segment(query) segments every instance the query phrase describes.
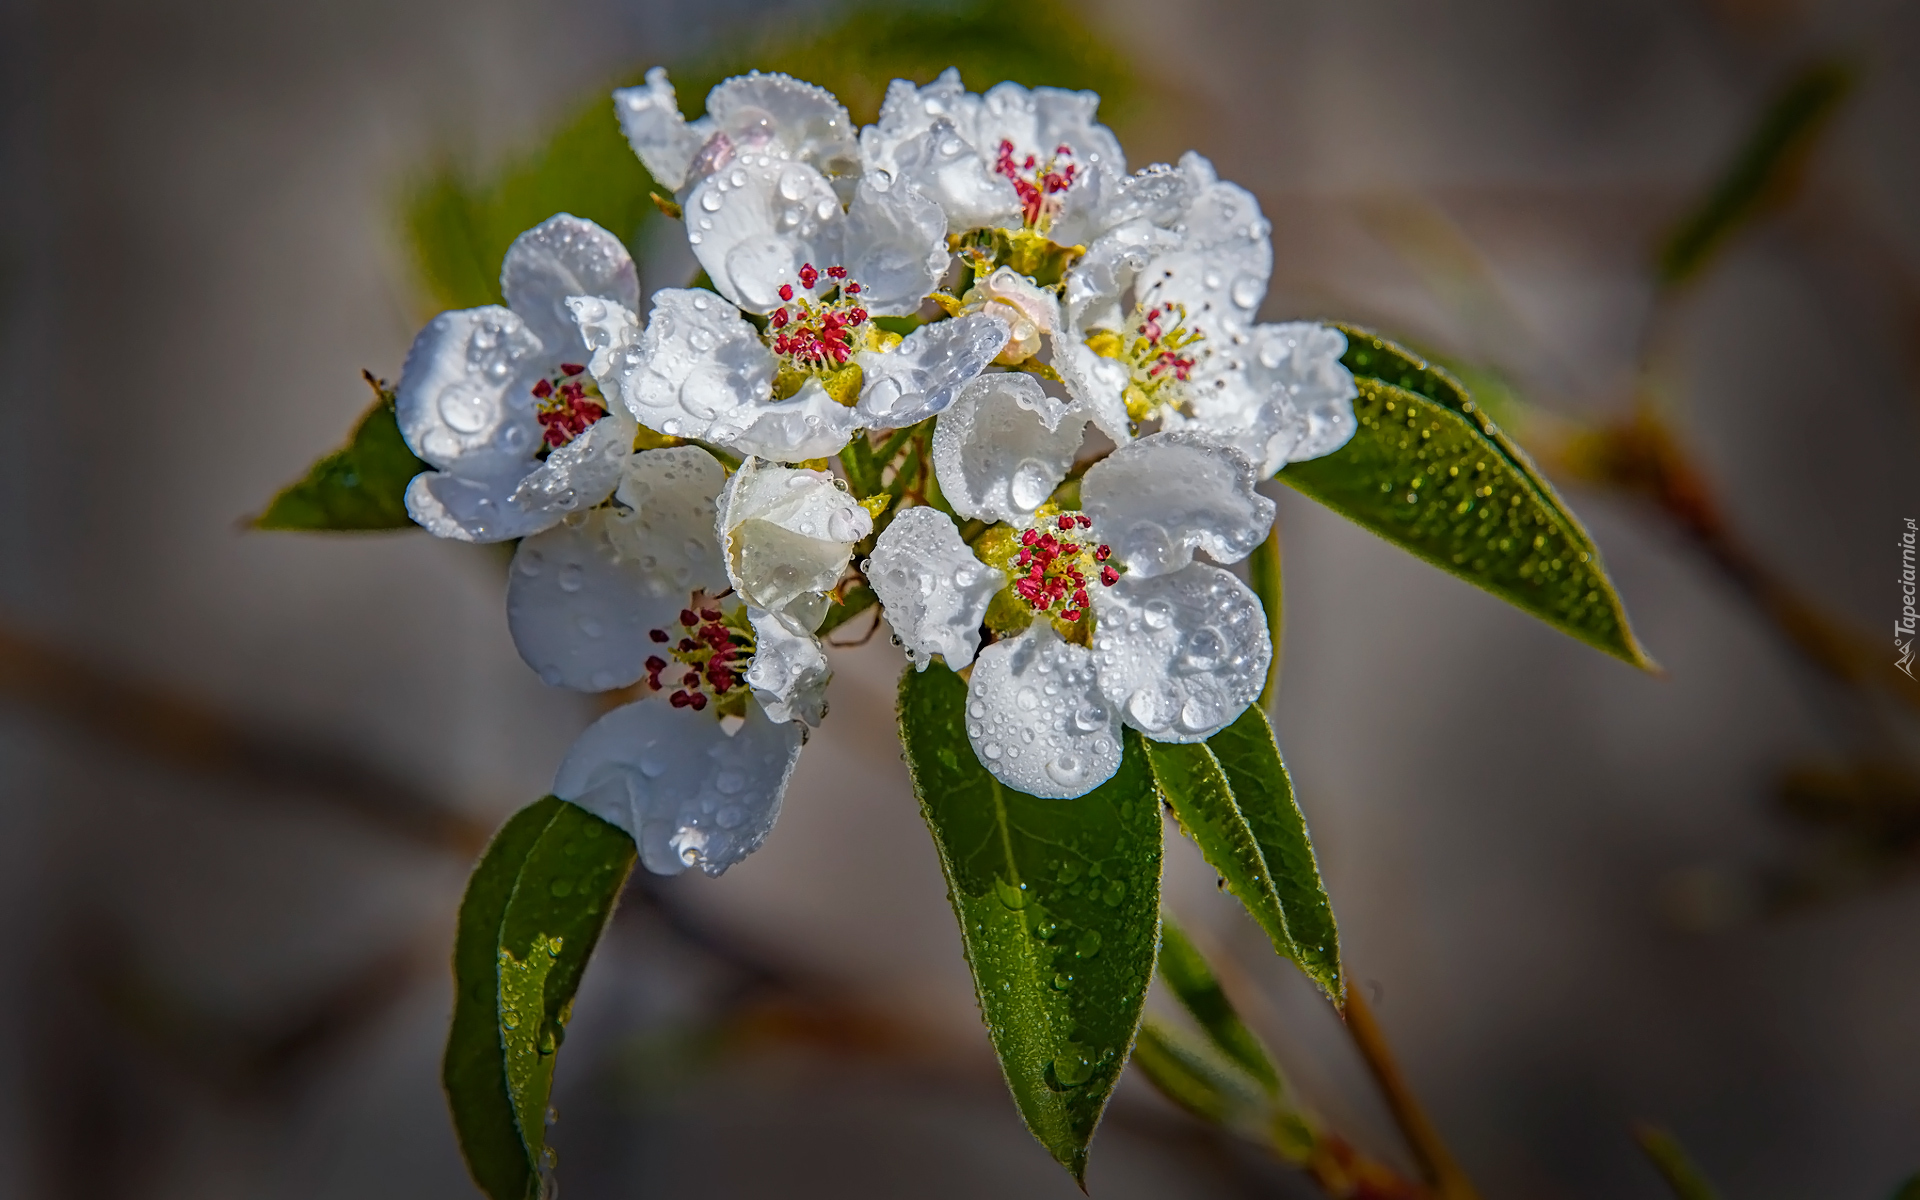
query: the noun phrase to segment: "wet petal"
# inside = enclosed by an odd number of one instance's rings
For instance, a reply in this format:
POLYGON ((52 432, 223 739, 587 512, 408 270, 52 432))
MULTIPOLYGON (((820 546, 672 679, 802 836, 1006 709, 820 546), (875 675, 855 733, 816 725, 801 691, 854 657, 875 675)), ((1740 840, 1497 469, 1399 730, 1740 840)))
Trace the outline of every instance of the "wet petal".
POLYGON ((819 640, 798 622, 784 616, 749 607, 747 615, 755 633, 756 648, 744 678, 770 719, 777 722, 798 721, 817 727, 826 715, 826 688, 832 673, 819 640))
POLYGON ((509 462, 530 463, 541 436, 530 390, 551 361, 541 342, 521 318, 504 307, 492 306, 441 313, 422 330, 410 348, 396 393, 396 417, 407 443, 422 459, 443 469, 465 461, 475 475, 499 475, 509 462))
POLYGON ((714 423, 707 440, 743 455, 752 455, 784 463, 832 456, 845 447, 860 426, 859 413, 833 399, 818 379, 808 379, 799 392, 783 401, 766 401, 736 410, 714 423))
POLYGON ((1201 189, 1182 217, 1184 232, 1179 249, 1156 255, 1139 274, 1135 286, 1141 307, 1167 303, 1185 307, 1189 324, 1205 333, 1215 355, 1224 351, 1234 333, 1248 331, 1265 296, 1272 265, 1270 229, 1253 195, 1235 184, 1214 180, 1201 189))
POLYGON ((1122 759, 1120 718, 1099 687, 1091 651, 1062 641, 1048 622, 1040 621, 1019 637, 990 645, 980 652, 969 681, 966 716, 968 737, 978 758, 988 771, 1008 787, 1044 798, 1080 797, 1112 776, 1122 759))
POLYGON ((1219 562, 1233 562, 1245 557, 1265 539, 1274 518, 1275 504, 1255 491, 1257 479, 1253 465, 1241 453, 1197 433, 1158 433, 1123 446, 1089 470, 1082 480, 1082 508, 1099 523, 1099 535, 1131 575, 1153 576, 1176 571, 1191 561, 1197 549, 1219 562))
POLYGON ((1087 421, 1085 415, 1044 392, 1032 376, 1010 373, 981 375, 966 386, 952 406, 938 417, 931 452, 942 492, 955 511, 964 517, 1024 524, 1065 477, 1082 442, 1087 421))
POLYGON ((719 293, 748 311, 763 313, 781 305, 780 286, 794 284, 804 263, 822 267, 839 263, 844 215, 837 194, 818 170, 803 162, 764 155, 743 154, 695 185, 684 206, 689 244, 719 293))
POLYGON ((610 387, 641 424, 668 435, 708 440, 717 423, 751 420, 739 412, 769 399, 777 362, 756 331, 733 306, 712 293, 696 289, 664 289, 654 294, 651 318, 637 345, 611 349, 606 373, 599 377, 603 389, 610 387))
POLYGON ((594 223, 562 213, 520 234, 508 249, 502 265, 501 286, 508 307, 525 321, 554 360, 577 358, 585 347, 567 302, 570 296, 594 296, 633 309, 640 303, 637 270, 624 245, 614 235, 594 223))
POLYGON ((717 876, 759 847, 772 827, 804 739, 804 727, 797 723, 773 723, 751 703, 742 724, 723 723, 714 713, 672 708, 655 698, 613 709, 582 733, 557 771, 552 791, 626 830, 637 842, 642 863, 655 874, 676 874, 692 866, 717 876))
POLYGON ((984 371, 1009 340, 1010 330, 1005 320, 986 312, 924 325, 908 335, 900 345, 887 352, 861 351, 856 357, 863 372, 863 385, 857 407, 866 424, 874 428, 895 428, 915 424, 947 409, 963 386, 984 371))
POLYGON ((622 554, 610 532, 616 518, 611 509, 597 509, 572 516, 554 528, 521 541, 515 554, 507 587, 508 628, 522 657, 549 686, 563 686, 584 691, 603 691, 631 684, 645 674, 645 659, 658 651, 649 631, 672 627, 687 598, 685 593, 658 594, 642 561, 622 554))
POLYGON ((622 508, 612 510, 607 534, 618 554, 639 564, 641 594, 649 600, 680 607, 696 589, 716 596, 730 587, 714 531, 718 496, 726 481, 726 471, 710 453, 697 447, 672 447, 635 453, 628 458, 615 497, 622 508))
POLYGON ((824 472, 783 467, 749 457, 728 481, 721 495, 718 528, 729 580, 748 605, 780 613, 808 593, 822 593, 833 587, 847 567, 853 543, 871 534, 872 519, 835 478, 824 472))
POLYGON ((568 296, 567 303, 569 313, 580 338, 589 351, 588 370, 607 396, 618 394, 613 369, 615 353, 637 348, 643 330, 634 311, 624 304, 593 296, 568 296))
POLYGON ((533 460, 507 464, 500 473, 471 475, 430 471, 417 474, 410 482, 404 498, 411 518, 434 536, 473 543, 493 543, 525 537, 554 525, 563 515, 556 511, 532 511, 519 505, 513 498, 533 460))
POLYGON ((948 67, 930 84, 918 88, 910 79, 891 80, 881 107, 878 122, 860 130, 860 144, 864 163, 869 170, 883 170, 897 175, 901 172, 900 147, 930 130, 938 122, 945 121, 973 151, 982 99, 966 90, 957 69, 948 67))
POLYGON ((1247 365, 1252 387, 1270 398, 1263 412, 1262 432, 1268 434, 1265 474, 1270 474, 1288 461, 1298 462, 1328 454, 1342 447, 1358 428, 1352 402, 1358 393, 1352 375, 1340 360, 1347 348, 1347 339, 1340 331, 1310 322, 1258 326, 1247 365))
POLYGON ((1095 592, 1094 654, 1101 691, 1127 724, 1159 742, 1201 742, 1235 720, 1262 690, 1273 654, 1261 601, 1244 583, 1223 568, 1195 562, 1171 574, 1149 577, 1125 574, 1116 585, 1095 592))
POLYGON ((862 287, 860 299, 865 308, 878 315, 902 315, 914 312, 939 283, 949 266, 950 254, 945 241, 946 219, 938 204, 908 187, 887 186, 884 177, 871 173, 861 179, 846 218, 841 264, 862 287))
MULTIPOLYGON (((778 73, 753 72, 721 82, 707 96, 706 112, 718 131, 727 135, 733 154, 769 153, 800 160, 826 175, 858 174, 860 157, 855 126, 846 110, 827 89, 778 73)), ((715 164, 721 170, 728 164, 715 164)))
POLYGON ((617 116, 630 146, 655 180, 670 190, 678 191, 684 182, 688 167, 711 133, 711 122, 704 119, 689 126, 679 110, 675 93, 664 68, 654 67, 646 73, 644 86, 616 90, 613 94, 617 116))
POLYGON ((614 412, 600 419, 566 445, 554 451, 519 483, 510 500, 529 513, 551 514, 555 519, 570 512, 596 505, 612 493, 620 478, 625 461, 631 453, 638 425, 624 412, 614 412))
POLYGON ((892 631, 919 669, 924 670, 935 653, 943 657, 949 668, 957 670, 972 662, 979 642, 979 628, 993 594, 1006 582, 1000 573, 980 562, 961 538, 951 518, 933 508, 918 506, 899 512, 878 539, 865 569, 892 631))
MULTIPOLYGON (((993 227, 1020 228, 1023 219, 1020 199, 1010 181, 993 173, 987 160, 958 134, 950 120, 941 117, 920 133, 889 145, 889 170, 898 184, 905 185, 936 203, 944 214, 947 232, 963 233, 973 229, 993 227)), ((863 146, 868 142, 868 129, 862 135, 863 146)))

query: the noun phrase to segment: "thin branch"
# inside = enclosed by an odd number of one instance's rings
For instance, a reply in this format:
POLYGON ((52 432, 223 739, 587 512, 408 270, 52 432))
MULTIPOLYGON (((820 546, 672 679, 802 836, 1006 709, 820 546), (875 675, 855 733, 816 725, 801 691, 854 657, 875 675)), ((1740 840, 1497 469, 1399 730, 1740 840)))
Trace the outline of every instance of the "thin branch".
POLYGON ((1407 1082, 1380 1027, 1364 997, 1364 988, 1349 988, 1342 1012, 1346 1029, 1378 1085, 1392 1115, 1420 1165, 1421 1172, 1441 1200, 1478 1200, 1477 1192, 1407 1082))

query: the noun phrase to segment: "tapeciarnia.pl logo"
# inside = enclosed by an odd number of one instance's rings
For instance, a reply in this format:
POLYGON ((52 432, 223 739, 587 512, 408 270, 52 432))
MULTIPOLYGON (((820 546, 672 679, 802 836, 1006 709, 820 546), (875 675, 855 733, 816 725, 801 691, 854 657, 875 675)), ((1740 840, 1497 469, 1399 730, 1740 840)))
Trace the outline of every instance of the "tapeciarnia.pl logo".
POLYGON ((1896 667, 1910 678, 1914 678, 1916 624, 1920 622, 1920 614, 1916 614, 1916 536, 1920 531, 1914 518, 1906 518, 1901 540, 1902 567, 1900 577, 1903 605, 1900 616, 1895 623, 1896 667))

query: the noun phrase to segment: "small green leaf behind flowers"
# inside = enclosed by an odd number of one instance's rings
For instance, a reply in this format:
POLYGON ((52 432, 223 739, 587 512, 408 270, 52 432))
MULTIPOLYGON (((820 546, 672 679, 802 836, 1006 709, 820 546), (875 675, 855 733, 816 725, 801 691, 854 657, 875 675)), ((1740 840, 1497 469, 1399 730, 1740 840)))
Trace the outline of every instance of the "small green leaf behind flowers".
POLYGON ((346 445, 317 461, 302 479, 284 488, 250 524, 257 529, 283 531, 371 531, 413 528, 404 500, 406 488, 415 475, 429 468, 406 445, 396 422, 393 389, 367 372, 365 377, 376 398, 356 426, 346 445))
POLYGON ((443 1064, 443 1080, 461 1149, 477 1186, 493 1200, 538 1200, 542 1171, 551 1165, 544 1132, 554 1063, 583 971, 636 859, 635 847, 626 833, 568 802, 549 796, 520 811, 497 833, 471 877, 461 906, 454 956, 455 1007, 443 1064))
POLYGON ((1158 943, 1162 823, 1142 741, 1128 732, 1121 766, 1110 780, 1081 798, 1044 800, 1006 788, 981 766, 964 734, 965 681, 938 664, 923 672, 905 671, 900 688, 900 730, 917 797, 936 843, 987 1028, 1016 1103, 1033 1134, 1078 1181, 1084 1178, 1089 1143, 1134 1043, 1158 943))
POLYGON ((1350 342, 1342 361, 1355 375, 1357 432, 1344 447, 1325 457, 1289 465, 1277 478, 1420 558, 1490 592, 1568 634, 1635 666, 1656 669, 1632 632, 1623 605, 1588 534, 1519 447, 1476 404, 1459 381, 1405 349, 1364 330, 1341 325, 1350 342))

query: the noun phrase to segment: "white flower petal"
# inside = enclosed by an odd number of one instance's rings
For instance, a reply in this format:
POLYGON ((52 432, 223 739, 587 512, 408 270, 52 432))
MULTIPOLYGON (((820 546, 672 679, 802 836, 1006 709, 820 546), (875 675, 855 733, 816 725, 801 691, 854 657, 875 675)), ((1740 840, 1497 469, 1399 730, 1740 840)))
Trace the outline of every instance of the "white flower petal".
POLYGON ((1005 346, 1011 333, 1006 321, 990 313, 978 313, 922 326, 907 336, 900 345, 887 352, 861 351, 856 358, 863 371, 863 384, 857 408, 868 427, 885 429, 912 425, 940 413, 951 404, 961 388, 985 369, 1005 346))
POLYGON ((791 618, 750 607, 747 614, 755 635, 755 651, 744 677, 769 719, 777 722, 798 721, 817 728, 826 714, 826 687, 832 673, 819 640, 791 618))
POLYGON ((730 586, 714 533, 717 499, 726 481, 726 469, 710 454, 701 448, 688 446, 642 451, 627 458, 615 498, 625 510, 614 509, 606 532, 618 554, 639 564, 641 594, 649 601, 679 608, 696 590, 718 595, 730 586))
POLYGON ((1182 217, 1186 227, 1180 249, 1156 255, 1139 274, 1135 286, 1140 307, 1169 303, 1185 307, 1190 328, 1198 328, 1210 340, 1210 350, 1215 356, 1225 351, 1233 334, 1248 330, 1265 295, 1273 261, 1268 226, 1253 195, 1235 184, 1217 181, 1204 188, 1182 217))
POLYGON ((443 469, 465 461, 476 475, 499 475, 509 463, 525 463, 523 474, 541 437, 530 390, 549 365, 550 357, 524 320, 506 308, 491 306, 441 313, 422 330, 410 348, 396 393, 396 418, 408 445, 424 460, 443 469))
POLYGON ((508 307, 525 321, 554 360, 580 357, 585 346, 567 302, 570 296, 594 296, 634 309, 640 300, 636 267, 620 239, 595 223, 561 213, 520 234, 508 249, 502 265, 501 286, 508 307))
POLYGON ((918 669, 924 670, 935 653, 942 656, 949 668, 957 670, 972 662, 979 642, 979 629, 992 596, 1006 583, 1002 574, 980 562, 961 538, 951 518, 936 509, 919 505, 899 512, 877 540, 865 570, 884 609, 885 618, 918 669))
POLYGON ((671 628, 688 597, 684 593, 650 594, 651 574, 639 560, 621 554, 610 534, 615 517, 611 509, 597 509, 571 517, 554 528, 521 541, 515 554, 507 588, 508 628, 522 657, 549 686, 563 686, 584 691, 603 691, 631 684, 645 674, 644 660, 658 650, 649 637, 650 630, 671 628))
POLYGON ((1183 432, 1156 433, 1121 447, 1088 471, 1082 480, 1082 509, 1098 522, 1097 534, 1131 575, 1154 576, 1177 571, 1191 561, 1195 550, 1203 551, 1217 562, 1235 562, 1252 552, 1267 536, 1274 518, 1275 504, 1255 491, 1255 468, 1242 453, 1202 435, 1183 432))
POLYGON ((493 543, 529 536, 552 526, 562 517, 560 512, 530 511, 514 501, 513 496, 534 461, 507 464, 499 474, 423 472, 411 479, 404 497, 410 517, 435 537, 475 543, 493 543))
POLYGON ((1077 332, 1069 328, 1056 332, 1052 340, 1052 363, 1076 404, 1086 411, 1100 431, 1117 443, 1124 444, 1133 437, 1133 425, 1124 400, 1125 389, 1130 380, 1129 368, 1117 360, 1099 355, 1083 342, 1077 332))
POLYGON ((731 451, 789 463, 834 455, 846 446, 861 423, 858 412, 832 399, 818 379, 809 378, 795 395, 783 401, 768 400, 737 410, 714 422, 707 439, 731 451))
POLYGON ((1064 479, 1084 438, 1086 416, 1045 392, 1030 375, 997 372, 978 377, 964 388, 952 406, 937 419, 931 454, 941 490, 955 511, 963 517, 1023 524, 1064 479))
POLYGON ((995 361, 1002 365, 1019 365, 1039 352, 1043 338, 1053 334, 1060 325, 1060 306, 1052 290, 1042 288, 1010 267, 1000 266, 965 292, 962 315, 985 311, 1007 321, 1010 331, 1009 341, 995 361))
POLYGON ((1030 89, 1010 81, 996 85, 984 94, 972 141, 984 155, 995 155, 1002 140, 1011 141, 1017 154, 1031 153, 1043 159, 1063 144, 1071 149, 1074 163, 1084 171, 1098 169, 1125 175, 1125 159, 1117 138, 1095 119, 1099 101, 1098 93, 1046 87, 1030 89))
POLYGON ((545 513, 557 518, 569 512, 595 506, 610 495, 621 478, 623 466, 631 452, 638 425, 625 412, 614 412, 600 419, 566 445, 555 450, 521 481, 509 499, 516 505, 530 513, 545 513))
POLYGON ((620 303, 593 296, 569 296, 567 300, 568 309, 579 336, 589 351, 588 370, 607 396, 616 395, 614 356, 619 351, 637 348, 643 330, 634 311, 620 303))
POLYGON ((1112 776, 1122 757, 1120 718, 1101 692, 1090 650, 1062 641, 1047 621, 1038 621, 1023 635, 982 649, 968 683, 966 731, 979 761, 1003 784, 1043 799, 1080 797, 1112 776))
POLYGON ((556 774, 552 792, 625 829, 636 841, 643 864, 653 873, 672 875, 696 865, 709 875, 718 875, 759 847, 772 827, 804 740, 804 727, 796 723, 776 724, 750 704, 743 723, 732 731, 711 713, 672 708, 654 698, 614 709, 590 726, 575 742, 556 774))
POLYGON ((869 170, 883 170, 897 175, 900 170, 899 147, 923 134, 944 119, 972 149, 982 98, 967 92, 956 68, 948 67, 930 84, 918 88, 908 79, 891 80, 881 106, 878 123, 861 129, 860 144, 864 163, 869 170))
POLYGON ((951 257, 945 241, 946 218, 938 204, 908 187, 886 187, 884 177, 871 173, 861 178, 845 221, 843 254, 840 263, 861 286, 860 300, 864 308, 877 315, 903 315, 915 312, 947 272, 951 257))
POLYGON ((650 321, 635 347, 611 349, 607 373, 598 377, 604 390, 610 387, 641 424, 668 435, 707 440, 718 422, 750 420, 739 412, 769 399, 777 362, 754 329, 731 304, 702 289, 663 289, 654 295, 650 321))
POLYGON ((1149 577, 1126 574, 1114 586, 1099 588, 1093 597, 1095 610, 1094 651, 1100 690, 1127 724, 1159 742, 1201 742, 1235 720, 1263 689, 1273 650, 1263 608, 1250 588, 1223 568, 1195 562, 1171 574, 1149 577))
POLYGON ((689 166, 711 133, 711 123, 705 120, 689 125, 679 110, 673 88, 663 67, 654 67, 646 73, 644 86, 621 89, 613 93, 617 115, 628 142, 649 173, 659 183, 673 191, 680 190, 689 166))
POLYGON ((803 162, 762 155, 741 155, 694 186, 685 204, 685 219, 692 251, 713 282, 715 290, 748 311, 763 313, 781 305, 780 286, 794 284, 804 262, 822 268, 839 263, 844 214, 837 194, 818 170, 803 162))
POLYGON ((717 527, 729 578, 736 591, 748 605, 779 613, 807 593, 822 593, 833 587, 847 567, 853 544, 871 534, 872 519, 835 478, 824 472, 783 467, 749 457, 728 481, 720 497, 717 527))
POLYGON ((718 131, 727 135, 734 155, 768 152, 803 161, 825 175, 857 174, 861 158, 855 127, 847 111, 828 90, 780 73, 754 72, 721 82, 707 95, 706 112, 718 131))
MULTIPOLYGON (((889 146, 890 162, 888 169, 898 184, 909 187, 937 203, 945 216, 947 232, 956 233, 987 227, 1019 228, 1023 220, 1020 198, 1009 180, 993 173, 982 155, 958 134, 950 120, 941 116, 922 132, 889 146)), ((862 145, 866 146, 872 127, 862 133, 862 145)))
POLYGON ((1358 426, 1352 403, 1358 392, 1350 371, 1339 361, 1347 348, 1347 338, 1338 330, 1307 322, 1257 326, 1247 369, 1254 388, 1272 397, 1267 408, 1268 420, 1281 425, 1269 438, 1268 475, 1288 461, 1302 461, 1332 453, 1349 440, 1358 426))

